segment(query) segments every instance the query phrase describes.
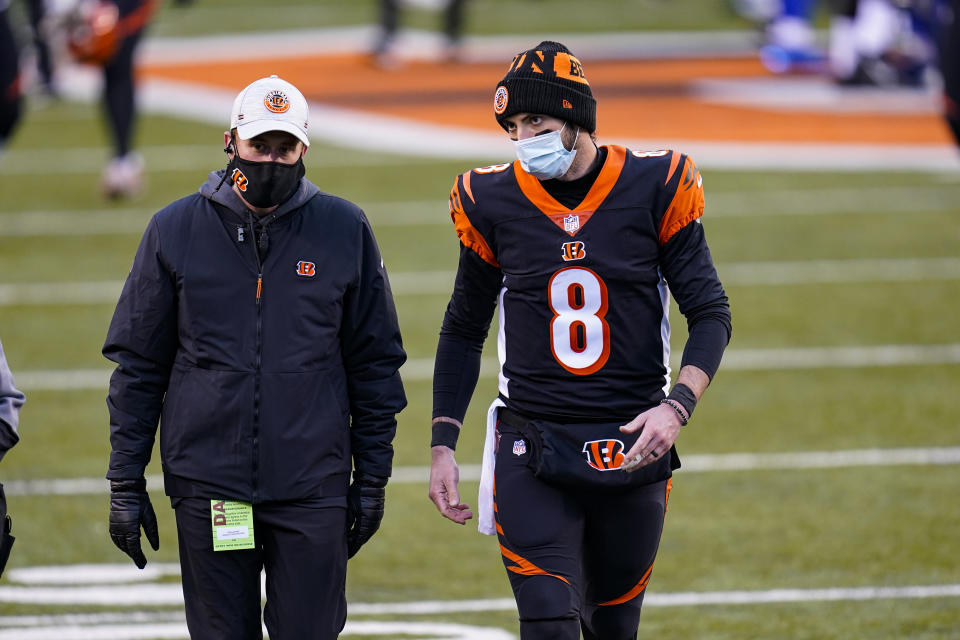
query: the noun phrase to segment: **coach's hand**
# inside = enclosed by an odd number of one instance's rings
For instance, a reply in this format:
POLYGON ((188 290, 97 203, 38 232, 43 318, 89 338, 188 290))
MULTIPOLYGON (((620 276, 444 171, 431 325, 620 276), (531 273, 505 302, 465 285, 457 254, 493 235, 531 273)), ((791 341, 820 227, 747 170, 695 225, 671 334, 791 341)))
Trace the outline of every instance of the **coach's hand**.
POLYGON ((140 570, 148 563, 141 548, 140 535, 141 526, 151 546, 155 551, 159 549, 159 536, 156 516, 147 492, 145 479, 110 480, 111 491, 109 521, 109 531, 114 544, 131 558, 140 570))
POLYGON ((385 489, 388 479, 384 477, 362 474, 355 471, 353 475, 353 481, 348 491, 347 529, 348 558, 352 558, 359 550, 374 534, 379 528, 384 514, 385 500, 385 489))
POLYGON ((462 525, 474 515, 468 505, 460 503, 458 490, 459 470, 455 460, 453 450, 446 446, 438 445, 431 448, 432 460, 428 495, 442 515, 454 522, 462 525))
POLYGON ((682 424, 675 410, 668 405, 660 404, 638 415, 634 420, 620 427, 620 431, 624 433, 634 433, 641 430, 641 435, 625 456, 625 461, 621 468, 625 471, 630 472, 654 462, 669 453, 678 436, 682 424))

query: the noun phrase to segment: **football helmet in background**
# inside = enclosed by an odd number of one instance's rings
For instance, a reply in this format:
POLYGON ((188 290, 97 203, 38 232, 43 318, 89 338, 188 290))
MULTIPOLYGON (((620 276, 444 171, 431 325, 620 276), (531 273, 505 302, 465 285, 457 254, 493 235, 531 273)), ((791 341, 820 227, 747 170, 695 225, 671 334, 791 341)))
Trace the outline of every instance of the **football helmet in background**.
POLYGON ((66 14, 64 22, 67 48, 73 58, 79 63, 102 65, 107 63, 116 52, 123 35, 118 6, 107 0, 81 0, 66 14))

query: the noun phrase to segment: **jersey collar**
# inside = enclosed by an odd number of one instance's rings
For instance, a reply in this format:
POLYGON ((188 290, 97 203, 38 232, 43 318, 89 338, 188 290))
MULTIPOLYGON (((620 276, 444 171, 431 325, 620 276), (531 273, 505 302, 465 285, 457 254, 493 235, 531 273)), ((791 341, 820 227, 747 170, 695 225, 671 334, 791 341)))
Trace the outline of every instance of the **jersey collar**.
POLYGON ((561 204, 546 191, 539 180, 522 169, 519 160, 514 161, 514 173, 518 184, 525 197, 553 222, 571 236, 575 235, 586 223, 607 197, 618 179, 625 161, 626 150, 623 146, 606 145, 607 155, 604 165, 591 188, 582 202, 572 209, 561 204), (564 219, 574 214, 579 218, 577 228, 570 230, 564 223, 564 219))

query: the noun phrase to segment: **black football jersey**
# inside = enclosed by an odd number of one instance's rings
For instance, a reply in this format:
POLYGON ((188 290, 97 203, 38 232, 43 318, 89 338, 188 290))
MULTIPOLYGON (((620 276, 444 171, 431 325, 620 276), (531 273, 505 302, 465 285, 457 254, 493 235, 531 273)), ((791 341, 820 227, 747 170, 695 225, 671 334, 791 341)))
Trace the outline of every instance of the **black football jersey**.
POLYGON ((607 146, 605 164, 582 203, 571 209, 557 202, 538 181, 515 162, 475 169, 457 177, 450 195, 451 216, 462 245, 500 272, 498 353, 500 364, 499 393, 509 407, 528 415, 583 421, 629 419, 657 402, 669 387, 670 326, 668 321, 669 293, 664 247, 675 234, 702 216, 704 205, 701 175, 691 159, 676 151, 635 152, 620 146, 607 146))

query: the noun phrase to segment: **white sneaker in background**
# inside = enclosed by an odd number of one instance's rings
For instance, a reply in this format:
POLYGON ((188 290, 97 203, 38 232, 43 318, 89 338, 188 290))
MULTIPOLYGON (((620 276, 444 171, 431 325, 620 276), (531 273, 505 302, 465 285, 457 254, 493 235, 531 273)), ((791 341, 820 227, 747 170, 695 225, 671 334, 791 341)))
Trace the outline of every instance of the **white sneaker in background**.
POLYGON ((121 199, 133 197, 138 194, 143 185, 143 173, 144 163, 141 155, 135 152, 129 152, 123 156, 113 158, 103 170, 101 178, 101 189, 105 197, 112 199, 121 199))

